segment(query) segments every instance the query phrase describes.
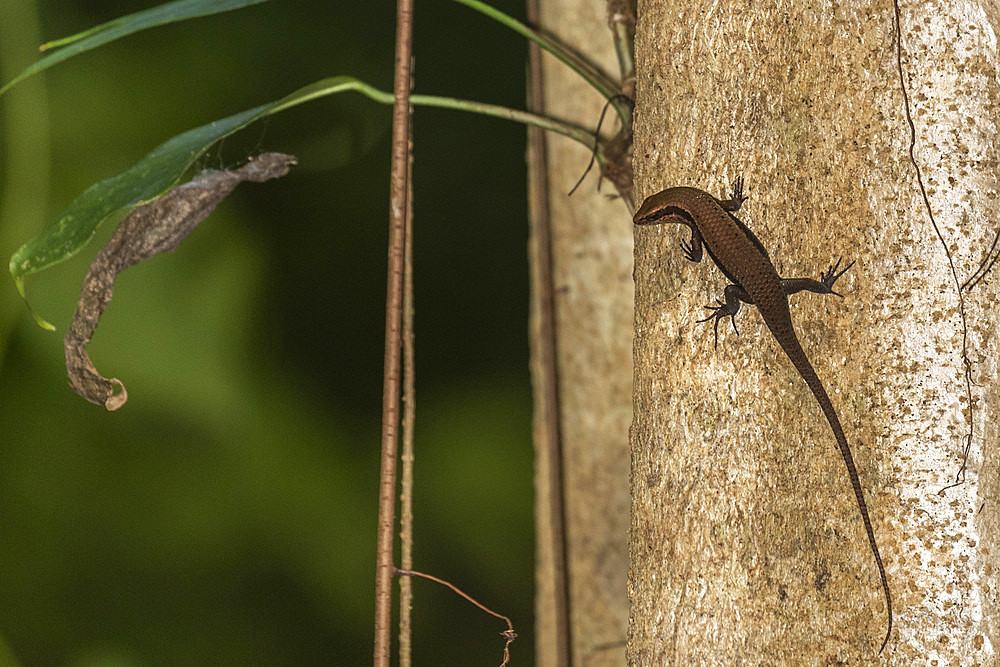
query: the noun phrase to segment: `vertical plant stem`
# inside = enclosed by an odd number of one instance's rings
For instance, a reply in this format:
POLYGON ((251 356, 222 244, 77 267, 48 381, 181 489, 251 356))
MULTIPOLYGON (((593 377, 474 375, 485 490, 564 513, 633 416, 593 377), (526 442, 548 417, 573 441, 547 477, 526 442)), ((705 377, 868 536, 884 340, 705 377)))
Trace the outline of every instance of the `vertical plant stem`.
POLYGON ((626 0, 608 0, 608 18, 611 29, 621 76, 623 94, 634 100, 635 71, 634 66, 634 45, 636 17, 634 11, 634 5, 626 0))
MULTIPOLYGON (((410 571, 413 565, 412 549, 413 537, 413 475, 414 453, 413 434, 415 418, 415 382, 413 280, 413 241, 412 228, 413 216, 412 157, 409 162, 407 210, 405 230, 403 336, 403 407, 401 455, 402 470, 401 479, 401 569, 410 571)), ((399 648, 400 667, 409 667, 412 663, 411 637, 412 581, 411 577, 400 577, 399 648)))
MULTIPOLYGON (((566 538, 558 377, 552 256, 552 233, 550 221, 547 153, 545 133, 539 128, 528 126, 529 189, 531 287, 531 372, 533 380, 535 412, 533 429, 537 463, 539 506, 538 522, 546 524, 539 532, 539 541, 547 537, 546 544, 540 544, 536 566, 544 573, 551 567, 551 601, 538 600, 551 613, 550 620, 537 618, 538 641, 537 652, 540 660, 554 660, 557 667, 567 667, 572 664, 572 645, 569 620, 568 560, 566 538)), ((533 42, 529 47, 529 109, 535 113, 544 113, 541 49, 533 42)), ((527 0, 528 19, 534 26, 539 24, 539 0, 527 0)))
POLYGON ((392 141, 385 339, 383 409, 378 520, 374 660, 375 667, 389 667, 391 654, 390 639, 393 566, 394 505, 395 499, 397 443, 399 412, 401 335, 404 250, 408 193, 408 166, 410 151, 410 92, 412 77, 412 38, 413 0, 398 0, 397 12, 392 141))

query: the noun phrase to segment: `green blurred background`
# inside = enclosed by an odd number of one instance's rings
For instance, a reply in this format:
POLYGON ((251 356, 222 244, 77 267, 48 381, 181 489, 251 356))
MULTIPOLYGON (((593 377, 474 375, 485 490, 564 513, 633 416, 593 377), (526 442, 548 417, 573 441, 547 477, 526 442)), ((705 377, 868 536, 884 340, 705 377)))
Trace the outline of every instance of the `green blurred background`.
MULTIPOLYGON (((85 270, 110 228, 73 260, 26 280, 31 304, 60 329, 56 335, 35 326, 8 278, 0 291, 0 635, 24 665, 361 665, 371 661, 378 456, 380 426, 390 109, 349 93, 291 109, 226 140, 207 166, 233 165, 259 149, 295 153, 301 162, 284 180, 242 186, 176 251, 125 272, 90 349, 98 369, 125 382, 131 399, 121 411, 112 414, 77 397, 67 384, 61 344, 85 270)), ((416 567, 452 581, 513 620, 520 638, 511 646, 515 665, 532 664, 532 496, 528 356, 524 128, 511 123, 448 111, 416 109, 415 130, 417 368, 416 567)), ((321 77, 346 73, 391 90, 395 3, 297 2, 286 0, 139 33, 64 63, 0 97, 0 255, 7 258, 91 183, 123 171, 157 145, 182 131, 280 97, 321 77)), ((524 40, 461 5, 434 0, 416 3, 416 91, 524 107, 524 40)), ((503 625, 436 584, 415 582, 415 665, 492 665, 500 663, 503 625)), ((36 58, 33 46, 150 6, 157 0, 4 0, 0 18, 0 62, 4 82, 36 58)), ((494 5, 520 18, 522 0, 494 0, 494 5)))

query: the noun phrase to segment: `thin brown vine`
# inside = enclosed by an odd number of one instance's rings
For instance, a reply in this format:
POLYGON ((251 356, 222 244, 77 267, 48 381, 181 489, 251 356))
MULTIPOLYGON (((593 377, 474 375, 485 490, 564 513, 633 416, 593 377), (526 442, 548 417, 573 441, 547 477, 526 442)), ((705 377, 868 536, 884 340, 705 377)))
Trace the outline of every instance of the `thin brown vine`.
POLYGON ((974 273, 963 283, 962 288, 965 291, 971 291, 977 284, 983 280, 1000 258, 1000 254, 995 253, 1000 237, 1000 229, 998 229, 989 250, 985 254, 983 259, 974 273))
POLYGON ((410 577, 414 576, 424 578, 447 587, 460 596, 487 613, 506 622, 507 630, 500 633, 506 640, 503 650, 503 660, 499 667, 505 667, 510 661, 509 645, 517 636, 509 617, 490 609, 451 583, 432 575, 417 571, 406 569, 395 569, 394 573, 401 577, 410 577))
POLYGON ((909 158, 914 168, 922 199, 932 226, 944 250, 953 279, 959 302, 959 310, 962 328, 962 349, 961 354, 963 363, 968 407, 968 431, 964 448, 962 463, 953 484, 948 485, 945 489, 964 483, 968 457, 973 437, 974 409, 972 394, 972 363, 968 354, 968 325, 962 284, 960 283, 952 254, 934 217, 923 181, 921 171, 915 157, 916 130, 911 114, 909 97, 906 86, 902 63, 901 17, 900 13, 899 0, 893 0, 895 23, 894 22, 897 51, 897 66, 904 105, 905 117, 910 129, 910 140, 908 148, 909 158))
POLYGON ((398 0, 397 15, 390 187, 390 201, 383 393, 376 569, 374 641, 374 667, 389 667, 391 654, 391 618, 397 451, 398 445, 403 296, 404 251, 408 205, 408 168, 410 156, 410 90, 412 77, 413 0, 398 0))

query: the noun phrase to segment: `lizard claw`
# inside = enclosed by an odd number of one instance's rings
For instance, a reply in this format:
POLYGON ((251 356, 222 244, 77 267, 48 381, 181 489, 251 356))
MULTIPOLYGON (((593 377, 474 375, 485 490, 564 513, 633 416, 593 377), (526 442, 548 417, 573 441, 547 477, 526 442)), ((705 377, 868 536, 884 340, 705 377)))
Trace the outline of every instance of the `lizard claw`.
POLYGON ((842 258, 839 258, 836 263, 831 266, 827 271, 821 274, 821 282, 828 290, 831 294, 842 297, 843 295, 833 290, 833 286, 836 281, 854 265, 856 260, 851 262, 842 269, 838 271, 842 258))
POLYGON ((726 195, 722 195, 723 198, 717 201, 724 211, 732 214, 739 210, 747 198, 743 192, 744 181, 742 177, 738 175, 732 184, 732 191, 729 199, 725 199, 726 195))
POLYGON ((738 176, 733 183, 732 190, 731 199, 736 205, 737 211, 741 206, 742 204, 748 197, 743 194, 744 180, 742 176, 738 176))
POLYGON ((699 261, 695 258, 693 250, 691 246, 687 241, 681 240, 680 245, 682 252, 689 261, 695 262, 699 261))
POLYGON ((705 306, 704 308, 713 311, 709 316, 696 322, 697 323, 702 323, 710 320, 714 320, 714 333, 715 341, 714 345, 716 350, 718 345, 718 322, 725 317, 730 317, 734 332, 739 335, 738 331, 735 325, 735 312, 720 300, 716 300, 717 306, 705 306))

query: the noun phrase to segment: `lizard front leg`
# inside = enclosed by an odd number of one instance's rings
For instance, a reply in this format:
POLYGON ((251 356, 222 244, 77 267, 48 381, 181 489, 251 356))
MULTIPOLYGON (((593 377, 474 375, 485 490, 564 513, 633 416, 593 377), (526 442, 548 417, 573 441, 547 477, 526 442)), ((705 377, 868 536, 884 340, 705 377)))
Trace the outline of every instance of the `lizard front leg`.
POLYGON ((693 225, 689 225, 691 232, 691 241, 688 243, 682 240, 680 246, 683 253, 688 260, 696 263, 700 262, 703 257, 703 240, 701 235, 697 228, 693 225))
POLYGON ((734 284, 730 284, 724 289, 725 304, 721 300, 717 300, 718 306, 705 306, 705 308, 714 311, 710 316, 696 322, 700 323, 715 319, 714 320, 715 346, 717 350, 718 338, 718 324, 721 319, 725 317, 730 317, 734 331, 738 336, 738 331, 735 326, 735 315, 739 312, 741 303, 752 304, 752 300, 747 292, 741 287, 734 284))
POLYGON ((736 178, 732 186, 732 191, 730 199, 719 199, 718 202, 721 208, 728 212, 733 213, 739 210, 748 197, 743 194, 743 190, 744 182, 742 176, 736 178))

